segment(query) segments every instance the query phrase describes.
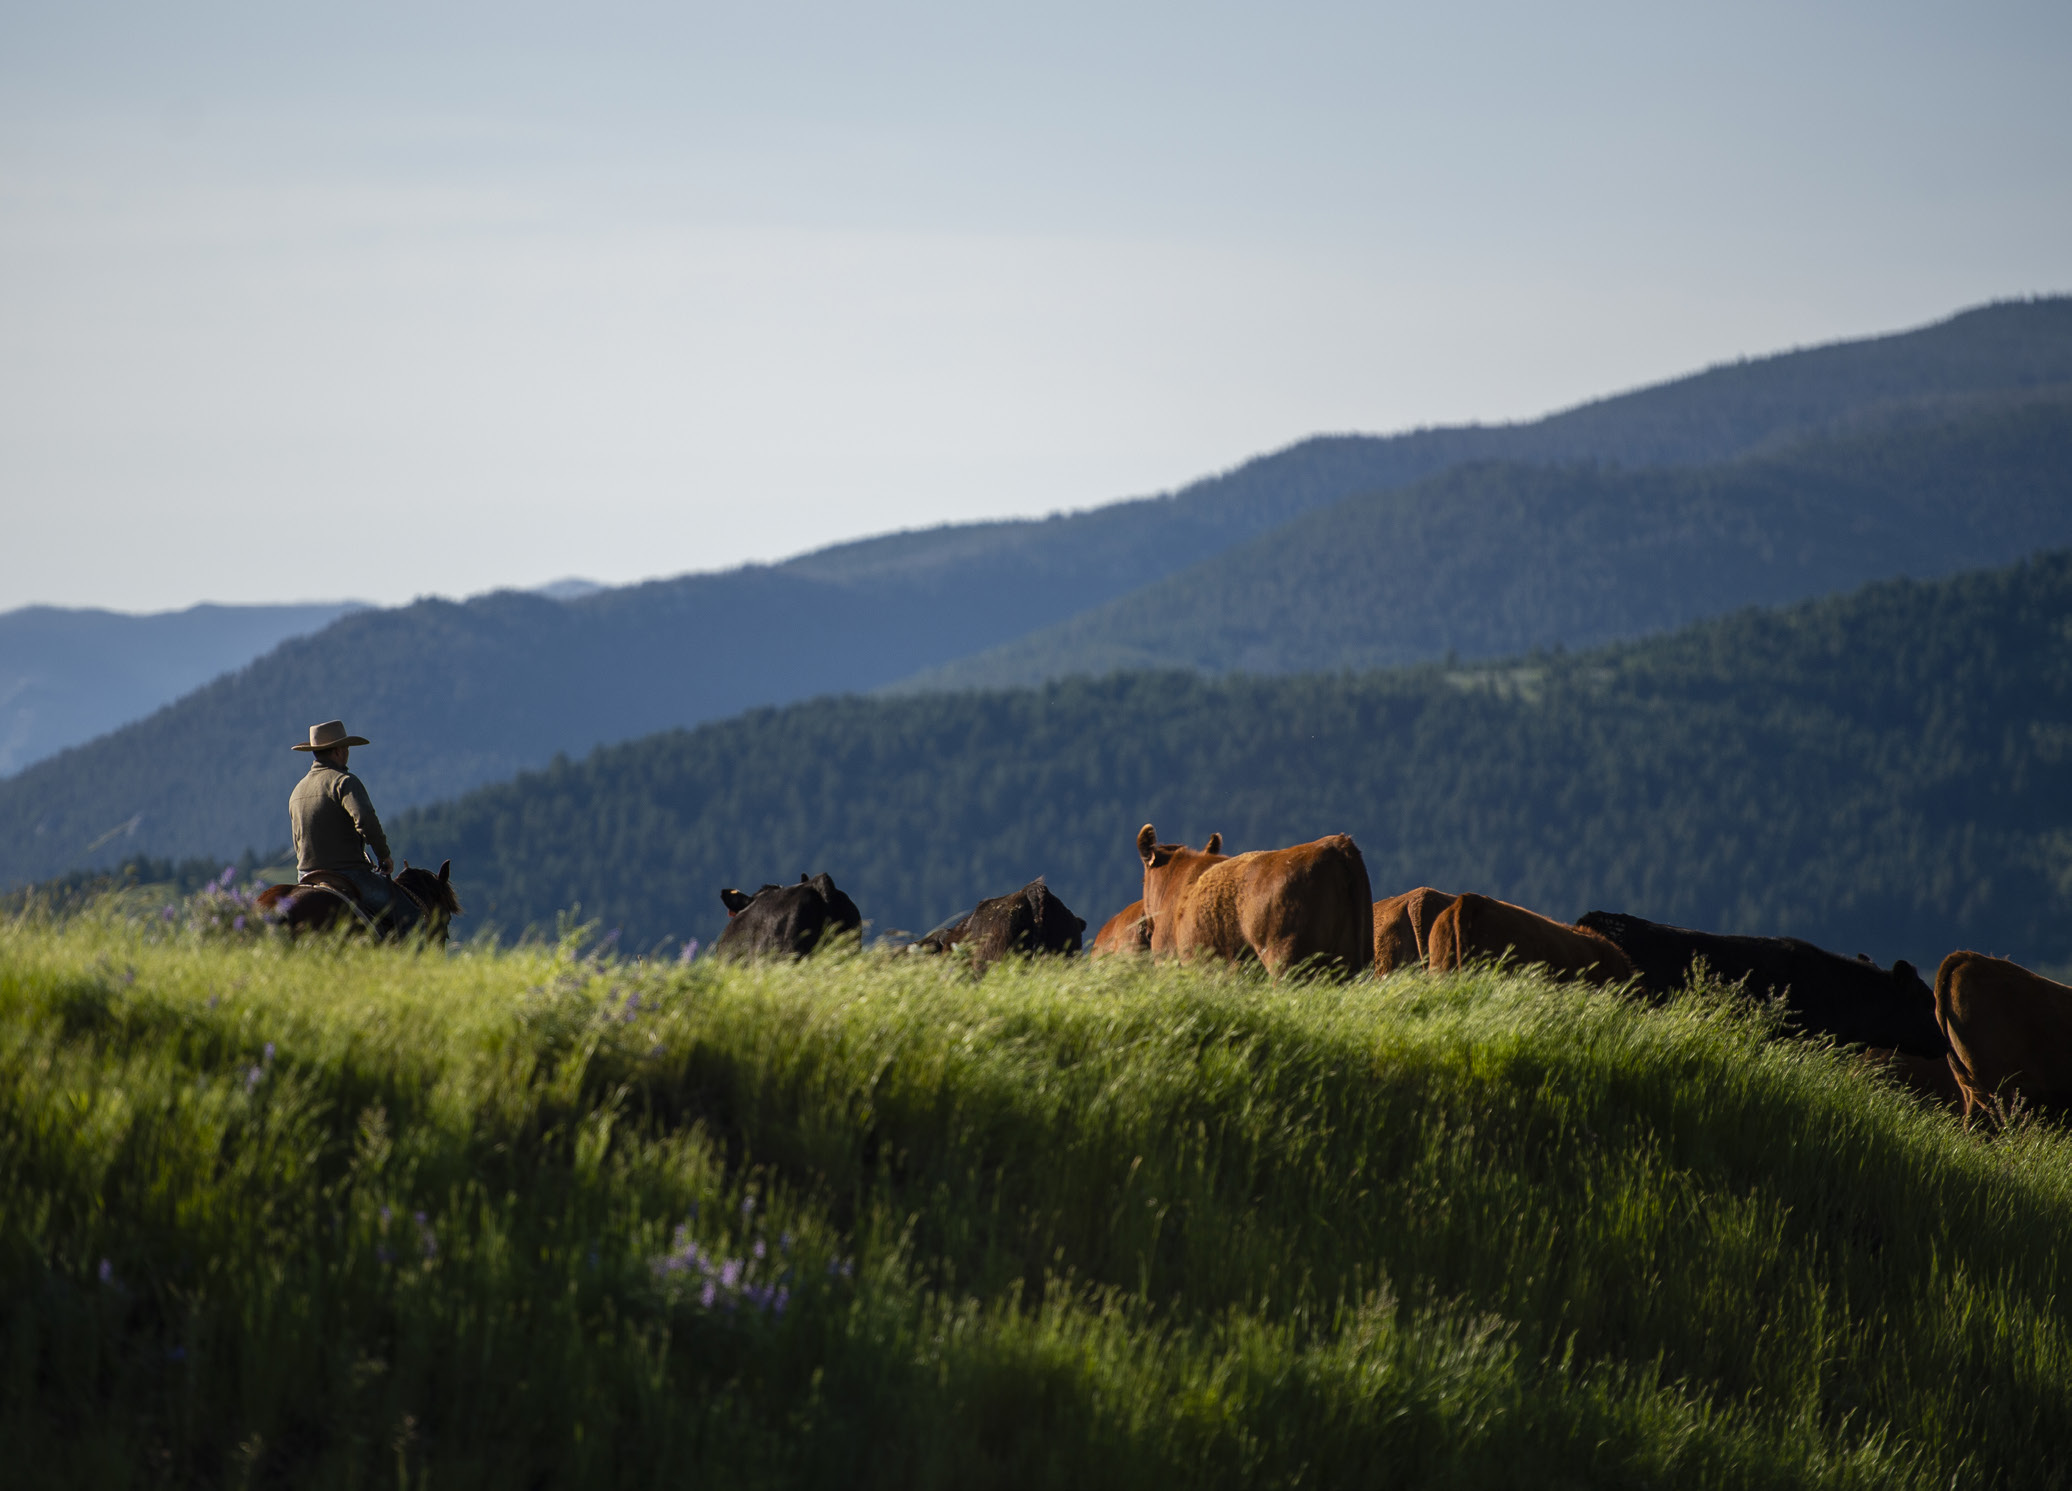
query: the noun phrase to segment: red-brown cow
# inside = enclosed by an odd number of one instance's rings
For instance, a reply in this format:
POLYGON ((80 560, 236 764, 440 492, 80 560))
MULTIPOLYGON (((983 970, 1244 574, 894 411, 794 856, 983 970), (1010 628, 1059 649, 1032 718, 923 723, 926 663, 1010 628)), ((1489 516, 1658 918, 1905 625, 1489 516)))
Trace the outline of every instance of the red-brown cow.
MULTIPOLYGON (((1310 965, 1347 976, 1370 968, 1374 958, 1371 890, 1363 859, 1355 843, 1346 835, 1333 835, 1305 844, 1222 859, 1201 869, 1165 912, 1154 912, 1153 944, 1188 960, 1204 953, 1233 961, 1256 957, 1271 974, 1310 965)), ((1154 864, 1155 837, 1148 824, 1139 841, 1146 863, 1147 906, 1152 904, 1151 885, 1159 870, 1154 864)))
POLYGON ((1515 965, 1542 965, 1554 977, 1581 977, 1598 984, 1620 984, 1634 977, 1634 966, 1618 946, 1600 934, 1558 922, 1530 910, 1475 894, 1464 894, 1443 910, 1433 923, 1429 939, 1428 964, 1433 971, 1453 971, 1479 960, 1493 960, 1508 955, 1515 965))
POLYGON ((2038 1110, 2060 1113, 2072 1111, 2072 989, 2007 960, 1962 950, 1943 959, 1935 984, 1936 1013, 1950 1047, 1950 1064, 1963 1091, 1966 1118, 1996 1100, 2021 1099, 2038 1110))
POLYGON ((1396 970, 1425 966, 1431 926, 1438 916, 1457 897, 1426 886, 1373 904, 1375 963, 1376 976, 1384 976, 1396 970))

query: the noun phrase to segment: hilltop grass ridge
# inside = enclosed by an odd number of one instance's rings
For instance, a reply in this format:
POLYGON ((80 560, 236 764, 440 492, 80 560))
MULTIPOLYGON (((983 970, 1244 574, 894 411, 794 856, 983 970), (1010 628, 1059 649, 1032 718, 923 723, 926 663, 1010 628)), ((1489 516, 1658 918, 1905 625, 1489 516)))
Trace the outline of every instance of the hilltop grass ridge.
POLYGON ((2072 1220, 2072 1139, 2023 1123, 1985 1138, 1883 1085, 1840 1052, 1777 1037, 1766 1013, 1704 990, 1659 1008, 1509 972, 1316 985, 1138 960, 1007 962, 977 981, 951 963, 859 954, 753 968, 586 958, 577 940, 437 955, 337 942, 224 941, 91 912, 0 923, 0 1427, 22 1485, 498 1485, 1449 1485, 1906 1486, 2046 1484, 2072 1449, 2066 1278, 2057 1243, 2072 1220))

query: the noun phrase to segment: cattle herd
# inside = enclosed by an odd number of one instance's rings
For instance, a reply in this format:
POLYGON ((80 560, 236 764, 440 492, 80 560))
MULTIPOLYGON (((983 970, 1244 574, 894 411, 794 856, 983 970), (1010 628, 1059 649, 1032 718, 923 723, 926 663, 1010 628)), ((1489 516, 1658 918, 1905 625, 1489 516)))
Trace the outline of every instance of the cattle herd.
MULTIPOLYGON (((1905 960, 1883 969, 1863 954, 1849 959, 1795 938, 1722 935, 1660 924, 1623 913, 1592 911, 1571 925, 1489 897, 1418 888, 1376 902, 1359 848, 1344 834, 1282 849, 1227 855, 1217 834, 1201 849, 1161 841, 1148 823, 1137 836, 1144 895, 1103 924, 1090 950, 1093 957, 1128 954, 1259 962, 1273 975, 1292 970, 1384 976, 1410 969, 1449 971, 1500 960, 1661 1000, 1703 975, 1779 1003, 1787 1029, 1862 1049, 1864 1059, 1964 1114, 2004 1114, 2014 1102, 2042 1112, 2072 1112, 2072 989, 2006 960, 1962 950, 1944 959, 1932 990, 1905 960)), ((823 874, 748 894, 730 888, 720 892, 730 919, 713 952, 726 958, 801 957, 843 934, 860 937, 863 918, 854 903, 823 874)), ((921 956, 959 953, 977 971, 1011 954, 1077 953, 1086 925, 1039 878, 1013 893, 988 900, 921 937, 890 943, 897 952, 921 956)))

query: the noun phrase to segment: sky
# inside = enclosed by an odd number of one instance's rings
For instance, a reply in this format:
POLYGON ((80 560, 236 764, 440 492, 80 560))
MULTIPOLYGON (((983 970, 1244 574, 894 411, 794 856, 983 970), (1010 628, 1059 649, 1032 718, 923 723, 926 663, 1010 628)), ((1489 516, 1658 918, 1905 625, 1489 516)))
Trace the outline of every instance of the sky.
POLYGON ((1310 434, 1523 418, 1744 355, 1905 328, 1996 298, 2072 290, 2072 6, 2053 4, 1275 4, 596 4, 0 3, 0 610, 34 602, 151 611, 196 603, 459 595, 577 575, 611 583, 767 560, 886 529, 1069 509, 1168 490, 1310 434))

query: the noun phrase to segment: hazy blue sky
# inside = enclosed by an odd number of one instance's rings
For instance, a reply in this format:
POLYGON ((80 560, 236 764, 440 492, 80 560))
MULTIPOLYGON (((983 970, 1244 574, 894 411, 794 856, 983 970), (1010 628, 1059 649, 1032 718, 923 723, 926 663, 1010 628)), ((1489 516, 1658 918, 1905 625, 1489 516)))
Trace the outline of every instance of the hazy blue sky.
POLYGON ((577 573, 615 581, 771 557, 886 528, 1080 506, 1161 490, 1312 432, 1521 417, 1737 355, 1917 324, 1985 299, 2072 288, 2072 4, 1418 5, 757 5, 1 4, 0 38, 0 609, 34 601, 150 609, 199 601, 457 594, 577 573))

